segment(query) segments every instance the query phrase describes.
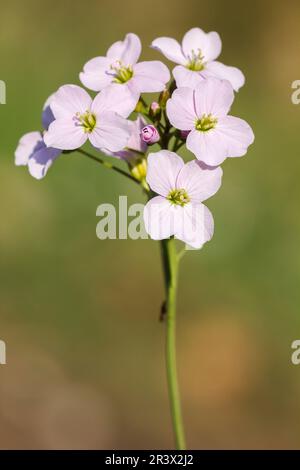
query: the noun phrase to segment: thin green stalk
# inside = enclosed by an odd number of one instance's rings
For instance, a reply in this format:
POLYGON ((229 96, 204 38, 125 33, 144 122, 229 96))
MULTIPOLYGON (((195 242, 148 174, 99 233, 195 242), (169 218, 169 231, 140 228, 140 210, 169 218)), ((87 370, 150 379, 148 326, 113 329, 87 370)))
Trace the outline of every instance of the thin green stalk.
POLYGON ((185 450, 186 446, 185 441, 183 422, 182 418, 180 398, 177 374, 176 355, 176 304, 177 286, 179 262, 179 258, 176 251, 175 241, 172 237, 171 239, 166 239, 161 241, 162 259, 164 271, 166 294, 166 363, 168 387, 172 420, 176 446, 176 450, 185 450))
POLYGON ((101 164, 105 167, 109 169, 111 169, 128 178, 136 183, 140 185, 140 182, 129 173, 128 173, 122 169, 115 166, 99 157, 97 157, 84 150, 80 149, 75 150, 81 154, 101 164))

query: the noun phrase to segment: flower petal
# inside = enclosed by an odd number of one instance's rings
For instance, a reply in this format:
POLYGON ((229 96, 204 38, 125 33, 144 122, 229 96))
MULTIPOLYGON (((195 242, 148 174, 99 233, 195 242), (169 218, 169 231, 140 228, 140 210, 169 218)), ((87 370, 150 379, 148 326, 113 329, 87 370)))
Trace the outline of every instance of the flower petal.
POLYGON ((158 61, 145 61, 139 63, 135 65, 133 70, 134 72, 133 78, 131 79, 129 83, 133 88, 141 93, 148 92, 156 92, 163 91, 167 82, 170 80, 170 73, 168 68, 162 62, 158 61))
POLYGON ((247 122, 239 118, 232 116, 227 116, 221 119, 220 119, 216 128, 217 134, 217 138, 221 139, 226 145, 227 157, 239 157, 245 155, 247 151, 248 146, 252 144, 254 140, 254 136, 253 132, 251 128, 247 122))
POLYGON ((17 148, 15 152, 15 166, 23 166, 27 165, 30 157, 33 153, 43 146, 43 138, 41 132, 30 132, 23 135, 18 144, 17 148))
POLYGON ((134 65, 138 60, 140 56, 141 52, 141 42, 139 38, 136 34, 130 33, 125 36, 124 41, 117 41, 108 49, 107 53, 107 57, 111 59, 121 60, 125 66, 130 65, 134 65))
POLYGON ((182 46, 183 51, 186 57, 191 56, 193 50, 196 55, 200 49, 201 54, 204 58, 204 62, 208 62, 214 60, 220 55, 222 47, 222 43, 220 37, 218 33, 214 32, 205 33, 202 29, 198 28, 193 28, 185 34, 183 39, 182 46))
POLYGON ((227 144, 217 133, 216 128, 210 130, 206 132, 202 132, 195 130, 191 131, 187 138, 186 145, 189 150, 195 155, 197 159, 205 163, 210 166, 215 166, 219 165, 226 159, 228 155, 227 150, 227 144))
POLYGON ((173 93, 171 98, 167 102, 167 114, 170 121, 173 126, 178 129, 183 130, 189 130, 195 127, 195 121, 197 117, 194 105, 194 93, 192 89, 188 88, 177 88, 173 93))
POLYGON ((33 177, 37 179, 41 179, 45 177, 50 167, 57 157, 61 154, 61 150, 56 149, 45 146, 31 156, 28 162, 28 166, 29 172, 33 177))
POLYGON ((96 57, 87 62, 84 66, 83 71, 79 75, 80 80, 84 86, 91 90, 96 91, 100 91, 111 83, 114 79, 113 75, 109 73, 112 60, 106 57, 96 57))
POLYGON ((183 66, 179 65, 174 68, 172 73, 176 82, 177 87, 183 87, 196 88, 204 79, 200 72, 190 70, 183 66))
POLYGON ((96 125, 92 132, 88 136, 90 141, 93 146, 99 149, 104 148, 112 152, 118 152, 126 147, 130 136, 130 128, 127 120, 115 113, 110 111, 106 111, 103 113, 101 113, 101 117, 97 120, 96 125))
POLYGON ((47 130, 50 125, 55 119, 53 112, 51 108, 51 104, 55 95, 55 93, 53 93, 46 101, 43 108, 42 119, 42 124, 44 129, 47 130))
POLYGON ((231 83, 234 90, 237 91, 243 86, 245 82, 245 78, 243 74, 239 69, 235 67, 227 66, 219 62, 215 61, 208 64, 203 72, 203 76, 208 77, 216 77, 220 79, 228 80, 231 83))
POLYGON ((146 232, 150 235, 151 238, 155 240, 159 240, 168 238, 174 234, 175 223, 176 215, 175 206, 170 203, 166 198, 160 196, 156 196, 149 201, 146 205, 144 209, 144 220, 146 232))
POLYGON ((81 147, 87 139, 88 134, 84 132, 83 127, 76 124, 72 118, 61 118, 63 119, 58 119, 53 122, 44 136, 44 141, 47 147, 52 147, 57 149, 66 150, 74 150, 81 147))
POLYGON ((186 59, 182 51, 180 44, 175 39, 167 37, 161 37, 154 40, 151 45, 152 48, 159 51, 168 59, 178 64, 184 65, 186 63, 186 59))
POLYGON ((92 102, 92 100, 88 93, 82 88, 76 85, 64 85, 55 93, 51 102, 51 108, 56 119, 65 118, 71 118, 78 112, 82 114, 89 110, 92 102))
POLYGON ((195 202, 201 202, 211 197, 217 192, 221 185, 223 172, 220 167, 214 168, 206 166, 195 160, 187 163, 180 171, 177 178, 176 185, 177 189, 185 189, 192 203, 195 202))
POLYGON ((176 238, 184 242, 190 246, 197 249, 201 248, 204 244, 212 238, 214 230, 214 223, 212 214, 204 204, 194 204, 190 203, 182 207, 177 206, 178 210, 176 215, 175 238, 176 238))
POLYGON ((135 108, 139 98, 139 94, 135 94, 130 90, 126 84, 112 84, 100 92, 94 99, 91 107, 91 111, 99 115, 103 112, 110 111, 117 112, 120 116, 124 117, 128 117, 135 108))
POLYGON ((184 165, 183 160, 176 153, 166 150, 162 150, 155 153, 150 153, 148 157, 147 181, 151 189, 158 194, 166 197, 172 189, 176 189, 176 180, 179 172, 184 165))
POLYGON ((147 123, 147 122, 143 117, 139 115, 137 119, 134 121, 130 121, 130 131, 131 133, 127 145, 129 149, 135 150, 142 153, 146 153, 148 147, 146 143, 141 139, 141 132, 144 127, 147 123))
POLYGON ((204 113, 207 115, 212 114, 214 117, 225 116, 228 112, 234 100, 234 92, 231 84, 226 80, 222 80, 214 78, 210 78, 201 82, 195 90, 195 106, 198 117, 202 117, 204 113))

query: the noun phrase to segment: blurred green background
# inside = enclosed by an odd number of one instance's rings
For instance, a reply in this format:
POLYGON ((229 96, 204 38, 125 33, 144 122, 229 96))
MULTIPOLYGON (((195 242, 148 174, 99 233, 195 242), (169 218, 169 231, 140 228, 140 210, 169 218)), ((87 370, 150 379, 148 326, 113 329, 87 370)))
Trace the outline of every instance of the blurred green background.
POLYGON ((246 119, 254 129, 256 140, 245 158, 225 161, 223 187, 208 204, 215 217, 215 237, 200 251, 189 252, 182 262, 178 311, 178 358, 184 412, 189 448, 300 448, 300 368, 291 364, 291 342, 300 337, 300 298, 299 137, 300 107, 291 104, 291 82, 300 78, 300 5, 298 1, 222 1, 176 0, 141 2, 136 0, 116 1, 11 1, 1 4, 0 34, 1 78, 7 85, 7 104, 0 107, 0 338, 7 343, 7 366, 0 366, 0 448, 149 448, 170 448, 173 444, 164 367, 164 327, 158 320, 163 288, 158 244, 152 241, 101 241, 96 238, 96 207, 103 202, 117 203, 119 194, 128 194, 131 203, 144 201, 139 190, 128 182, 78 155, 60 158, 43 181, 35 181, 24 168, 13 167, 14 151, 21 134, 40 127, 41 108, 46 98, 63 83, 79 83, 78 74, 87 59, 104 54, 109 45, 129 32, 136 32, 143 39, 143 59, 160 59, 159 54, 147 47, 154 38, 165 35, 180 39, 187 30, 195 26, 219 32, 223 41, 222 63, 240 67, 248 80, 237 96, 232 113, 246 119))

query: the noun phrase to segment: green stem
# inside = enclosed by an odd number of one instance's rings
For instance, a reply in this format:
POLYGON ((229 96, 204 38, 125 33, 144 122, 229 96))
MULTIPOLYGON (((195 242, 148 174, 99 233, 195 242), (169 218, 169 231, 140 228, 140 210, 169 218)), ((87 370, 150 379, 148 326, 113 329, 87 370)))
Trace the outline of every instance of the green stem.
POLYGON ((105 167, 109 169, 111 169, 128 178, 136 183, 140 185, 140 183, 138 180, 128 173, 120 168, 119 168, 108 162, 99 157, 97 157, 92 154, 81 149, 77 149, 76 151, 81 154, 101 164, 105 167))
POLYGON ((168 388, 172 420, 176 446, 176 450, 185 450, 186 447, 181 409, 179 389, 178 384, 176 358, 176 301, 179 259, 176 250, 175 243, 175 239, 166 239, 161 241, 162 257, 164 271, 166 294, 166 361, 168 388))

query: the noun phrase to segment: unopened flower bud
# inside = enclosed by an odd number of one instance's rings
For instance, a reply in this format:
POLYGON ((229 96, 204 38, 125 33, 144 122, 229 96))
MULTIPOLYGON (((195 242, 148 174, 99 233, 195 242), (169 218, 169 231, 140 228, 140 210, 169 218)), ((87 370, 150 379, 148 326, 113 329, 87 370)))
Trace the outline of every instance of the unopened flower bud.
POLYGON ((161 115, 161 110, 160 105, 156 102, 152 102, 151 106, 150 107, 149 113, 151 117, 151 118, 160 120, 159 119, 161 115))
POLYGON ((151 125, 148 125, 144 127, 141 132, 141 137, 143 141, 149 145, 156 143, 160 140, 160 136, 155 126, 151 125))

